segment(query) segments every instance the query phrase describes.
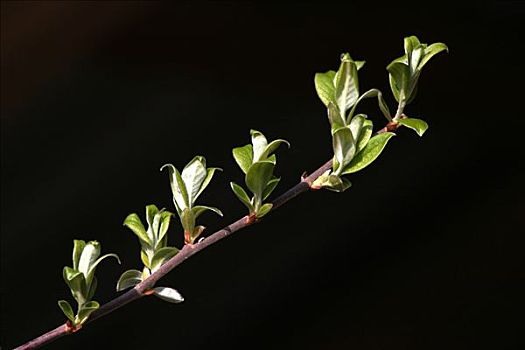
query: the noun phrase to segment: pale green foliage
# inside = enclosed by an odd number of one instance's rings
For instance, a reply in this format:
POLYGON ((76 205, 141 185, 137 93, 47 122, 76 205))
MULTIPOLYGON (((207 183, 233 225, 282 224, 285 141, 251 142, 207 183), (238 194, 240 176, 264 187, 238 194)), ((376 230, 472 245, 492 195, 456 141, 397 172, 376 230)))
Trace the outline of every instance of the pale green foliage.
POLYGON ((74 244, 72 258, 72 267, 65 266, 63 269, 63 277, 77 303, 77 313, 75 314, 70 304, 64 300, 59 300, 58 304, 61 309, 73 326, 77 326, 86 322, 92 312, 96 310, 99 306, 97 302, 92 300, 97 287, 97 280, 95 276, 96 268, 101 261, 109 257, 114 257, 120 263, 119 257, 115 254, 107 254, 100 257, 101 249, 100 244, 96 241, 91 241, 87 243, 82 240, 74 240, 74 244))
POLYGON ((164 165, 161 169, 167 168, 169 172, 174 204, 185 234, 185 244, 192 244, 204 230, 204 226, 196 226, 196 220, 204 211, 211 211, 222 216, 222 212, 217 208, 206 206, 195 206, 196 200, 209 184, 214 174, 220 168, 206 168, 206 161, 204 157, 200 156, 196 156, 186 165, 181 174, 176 167, 171 164, 164 165))
POLYGON ((234 158, 241 169, 245 174, 245 182, 248 189, 252 192, 253 196, 250 198, 244 189, 240 186, 233 182, 229 183, 236 197, 249 209, 249 215, 254 215, 259 219, 268 213, 272 207, 271 203, 262 204, 267 199, 276 187, 281 179, 276 177, 273 174, 276 163, 276 157, 274 153, 281 144, 291 145, 285 140, 281 139, 274 140, 269 143, 264 135, 260 132, 255 130, 250 131, 252 143, 241 147, 233 148, 232 153, 234 158))
POLYGON ((314 188, 322 187, 336 191, 343 191, 350 186, 350 182, 340 176, 353 173, 363 169, 376 159, 394 134, 390 132, 372 137, 373 123, 363 114, 355 114, 357 105, 365 98, 377 97, 379 108, 384 117, 394 125, 398 124, 414 129, 421 137, 428 126, 423 120, 408 118, 403 114, 404 106, 413 99, 416 93, 418 79, 423 66, 436 54, 444 50, 448 50, 444 44, 440 43, 429 45, 421 44, 415 36, 405 38, 405 55, 395 60, 387 67, 391 88, 395 98, 399 103, 396 115, 392 117, 390 110, 379 90, 371 89, 360 95, 359 90, 358 70, 364 62, 353 61, 350 55, 346 53, 341 56, 341 63, 337 72, 331 71, 324 73, 317 73, 314 80, 316 89, 320 99, 327 108, 328 118, 331 126, 332 144, 334 154, 332 170, 326 172, 313 183, 314 188))
MULTIPOLYGON (((138 238, 141 246, 141 259, 144 265, 142 271, 132 269, 124 272, 120 277, 115 288, 119 291, 135 286, 155 272, 166 262, 173 257, 179 252, 178 248, 168 246, 167 242, 168 238, 167 234, 173 213, 165 210, 160 210, 154 205, 148 205, 145 210, 146 214, 146 220, 148 224, 148 229, 146 230, 138 215, 135 213, 130 214, 124 221, 124 225, 133 231, 138 238)), ((158 287, 170 290, 180 296, 174 289, 163 287, 158 287)), ((159 296, 155 291, 154 295, 159 296)), ((179 297, 181 302, 183 297, 179 297)))

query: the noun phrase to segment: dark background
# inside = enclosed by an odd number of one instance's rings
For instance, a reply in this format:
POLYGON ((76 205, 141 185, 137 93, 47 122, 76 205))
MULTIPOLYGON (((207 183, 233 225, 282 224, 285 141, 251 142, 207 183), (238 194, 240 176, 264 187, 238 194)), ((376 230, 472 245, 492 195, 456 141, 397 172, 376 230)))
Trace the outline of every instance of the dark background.
MULTIPOLYGON (((469 7, 420 4, 409 7, 359 6, 354 4, 300 3, 265 5, 225 3, 170 4, 162 2, 1 2, 2 147, 1 346, 9 349, 65 321, 55 301, 72 298, 61 277, 62 266, 70 264, 72 239, 98 239, 106 252, 118 252, 123 262, 106 261, 98 268, 99 288, 95 299, 103 303, 116 296, 114 285, 123 270, 141 267, 138 241, 121 223, 129 212, 143 213, 146 203, 173 209, 167 174, 157 170, 168 161, 181 167, 197 154, 205 155, 209 165, 223 168, 200 201, 221 208, 226 217, 202 216, 208 234, 244 214, 244 208, 229 190, 228 181, 243 179, 231 156, 231 148, 249 143, 249 128, 261 129, 270 139, 282 137, 290 141, 293 148, 278 150, 279 194, 297 182, 302 171, 313 171, 331 156, 330 136, 324 108, 316 95, 313 83, 314 73, 337 68, 342 51, 368 62, 360 72, 361 89, 380 88, 394 110, 385 65, 402 54, 403 37, 414 33, 424 42, 446 42, 451 53, 437 55, 424 70, 417 99, 406 110, 407 115, 427 120, 431 127, 422 139, 403 128, 374 165, 351 177, 354 187, 342 194, 320 191, 303 195, 266 218, 263 223, 241 231, 192 258, 163 279, 161 285, 176 287, 187 299, 176 306, 146 297, 50 345, 50 349, 168 348, 325 349, 518 349, 525 344, 525 293, 523 171, 523 89, 518 72, 523 66, 521 26, 525 16, 524 6, 514 3, 488 3, 469 7)), ((385 124, 373 100, 360 105, 378 127, 385 124)), ((177 223, 170 231, 171 244, 182 245, 181 229, 177 223)))

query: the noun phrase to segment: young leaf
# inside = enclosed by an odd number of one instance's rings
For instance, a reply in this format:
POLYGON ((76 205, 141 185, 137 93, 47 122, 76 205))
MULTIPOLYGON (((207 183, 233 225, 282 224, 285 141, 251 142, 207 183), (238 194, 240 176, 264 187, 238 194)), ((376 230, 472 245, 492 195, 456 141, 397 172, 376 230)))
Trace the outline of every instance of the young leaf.
POLYGON ((99 257, 101 249, 100 244, 96 241, 91 241, 87 243, 82 252, 79 262, 78 270, 84 274, 87 281, 88 279, 89 269, 95 260, 99 257))
POLYGON ((332 131, 332 139, 334 155, 337 162, 337 166, 333 165, 334 173, 339 176, 345 165, 349 163, 355 155, 356 145, 351 131, 349 127, 344 126, 336 129, 332 131))
POLYGON ((74 240, 73 256, 72 258, 73 264, 73 268, 74 270, 78 270, 78 264, 83 250, 86 244, 85 241, 81 240, 74 240))
MULTIPOLYGON (((146 267, 151 268, 150 258, 149 257, 148 253, 143 250, 141 250, 141 259, 143 263, 146 267)), ((152 254, 152 251, 150 250, 151 253, 149 254, 152 254)))
POLYGON ((341 65, 335 77, 335 95, 336 103, 342 116, 345 115, 347 110, 354 105, 358 98, 359 94, 357 72, 357 68, 354 62, 350 59, 348 54, 343 55, 341 65))
POLYGON ((386 66, 389 73, 390 86, 396 100, 399 102, 408 98, 407 91, 409 87, 409 83, 410 75, 409 68, 406 64, 399 62, 394 61, 390 65, 386 66))
POLYGON ((121 264, 121 262, 118 256, 119 255, 117 255, 113 253, 109 253, 111 254, 106 254, 99 258, 90 265, 87 276, 86 277, 86 282, 89 286, 90 285, 94 275, 97 266, 100 262, 109 257, 113 257, 116 259, 119 264, 121 264))
POLYGON ((420 45, 420 43, 417 37, 415 36, 404 37, 404 44, 405 54, 407 55, 409 63, 411 61, 411 57, 412 51, 420 45))
POLYGON ((249 190, 253 193, 259 197, 262 197, 263 192, 267 184, 271 178, 275 166, 272 162, 266 161, 260 161, 252 164, 246 176, 246 184, 249 190))
POLYGON ((98 284, 97 278, 93 276, 92 280, 87 293, 86 300, 91 300, 93 297, 96 291, 98 284))
POLYGON ((428 124, 424 121, 420 119, 412 118, 404 118, 397 121, 398 123, 407 127, 415 131, 421 138, 425 132, 428 128, 428 124))
POLYGON ((279 145, 284 143, 285 144, 290 148, 290 143, 287 141, 282 139, 278 139, 269 143, 262 153, 259 158, 259 160, 265 160, 277 149, 279 145))
POLYGON ((87 288, 85 277, 83 273, 66 266, 63 270, 63 279, 70 289, 71 293, 77 302, 81 304, 85 302, 88 293, 87 288))
POLYGON ((193 213, 193 211, 188 208, 187 208, 182 211, 180 218, 181 222, 181 223, 185 232, 191 232, 194 230, 195 224, 195 217, 193 213))
POLYGON ((189 206, 189 199, 186 187, 182 178, 178 170, 171 164, 165 164, 160 168, 161 172, 165 167, 168 168, 170 179, 170 183, 172 191, 173 196, 173 200, 178 213, 180 216, 180 212, 189 206))
POLYGON ((328 107, 329 103, 336 103, 335 96, 335 92, 334 79, 336 72, 334 71, 330 71, 323 73, 316 73, 314 80, 316 90, 319 97, 324 104, 328 107))
POLYGON ((361 152, 356 155, 343 171, 342 174, 347 174, 354 173, 364 168, 373 162, 380 154, 384 148, 389 139, 396 134, 390 132, 386 132, 375 136, 371 138, 369 142, 361 152))
POLYGON ((325 188, 337 192, 342 192, 349 188, 352 184, 346 179, 342 178, 327 171, 322 175, 314 182, 314 186, 319 187, 325 188))
POLYGON ((75 315, 71 306, 67 301, 63 300, 59 300, 58 303, 59 306, 64 314, 70 321, 74 323, 75 319, 75 315))
POLYGON ((258 218, 261 218, 270 212, 270 211, 274 204, 268 203, 262 205, 256 214, 257 219, 258 218))
POLYGON ((193 208, 192 209, 195 220, 204 212, 207 211, 212 211, 216 213, 218 215, 222 217, 223 215, 221 211, 218 208, 206 206, 199 205, 201 206, 196 206, 193 208))
POLYGON ((266 200, 271 194, 274 190, 278 184, 280 180, 280 178, 272 178, 268 183, 263 193, 263 195, 262 200, 266 200))
POLYGON ((435 55, 441 52, 446 50, 448 53, 448 48, 445 44, 441 43, 435 43, 430 45, 425 49, 424 56, 419 63, 417 67, 418 70, 422 70, 422 69, 427 62, 435 55))
POLYGON ((121 291, 128 288, 133 287, 139 283, 142 282, 142 272, 137 270, 128 270, 123 273, 122 274, 119 279, 117 283, 116 289, 117 291, 121 291))
POLYGON ((125 226, 132 230, 142 243, 144 243, 149 246, 153 245, 140 219, 136 213, 131 213, 133 214, 128 215, 124 221, 124 226, 125 226))
POLYGON ((159 211, 159 210, 156 206, 152 204, 153 205, 147 205, 146 208, 146 218, 148 225, 150 228, 153 227, 153 223, 155 216, 159 211))
POLYGON ((86 322, 89 317, 90 314, 99 308, 99 303, 95 301, 89 301, 80 307, 78 314, 77 320, 78 320, 77 324, 82 324, 86 322))
POLYGON ((155 254, 152 260, 151 266, 153 271, 157 270, 164 262, 170 259, 176 255, 179 251, 177 248, 173 247, 165 247, 160 249, 155 253, 155 254))
POLYGON ((207 174, 203 181, 199 190, 195 196, 195 199, 197 199, 203 191, 204 191, 211 181, 214 175, 215 171, 222 171, 222 169, 220 168, 213 167, 211 168, 207 168, 207 174))
POLYGON ((232 150, 233 156, 239 166, 245 175, 247 173, 249 169, 253 162, 253 145, 249 144, 242 147, 237 147, 232 150))
POLYGON ((182 172, 182 178, 184 182, 187 193, 189 206, 193 205, 199 191, 204 180, 207 175, 206 166, 206 161, 204 157, 200 156, 196 156, 186 165, 182 172))
POLYGON ((179 303, 184 301, 184 299, 180 293, 174 289, 173 288, 163 287, 157 287, 155 288, 154 289, 154 295, 158 297, 163 300, 173 303, 179 303))
POLYGON ((260 160, 264 160, 261 157, 268 144, 267 141, 266 137, 260 132, 252 129, 250 132, 252 140, 253 150, 253 162, 256 162, 260 160))
POLYGON ((158 248, 161 245, 169 227, 171 218, 173 214, 171 212, 167 211, 162 211, 160 214, 161 218, 160 219, 160 228, 158 234, 156 247, 154 248, 158 248))
POLYGON ((365 120, 366 120, 366 115, 362 114, 357 114, 359 115, 354 116, 350 122, 349 126, 355 143, 358 139, 359 140, 365 120))
POLYGON ((367 119, 365 119, 363 123, 359 137, 357 141, 356 154, 357 154, 366 146, 370 139, 372 134, 373 128, 373 124, 371 120, 367 119))
POLYGON ((231 185, 232 190, 239 200, 246 206, 247 206, 250 212, 253 212, 253 206, 249 197, 246 193, 244 189, 240 186, 233 182, 230 182, 230 187, 231 185))
POLYGON ((337 107, 334 103, 330 102, 328 106, 328 110, 327 112, 329 121, 332 128, 339 126, 343 126, 345 125, 345 121, 342 116, 337 107))

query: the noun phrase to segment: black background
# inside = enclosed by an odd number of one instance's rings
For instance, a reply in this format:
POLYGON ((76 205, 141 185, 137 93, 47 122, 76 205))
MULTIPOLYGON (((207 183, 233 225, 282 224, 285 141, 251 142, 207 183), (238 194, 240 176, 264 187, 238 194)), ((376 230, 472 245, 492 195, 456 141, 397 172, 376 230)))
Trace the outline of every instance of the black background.
MULTIPOLYGON (((279 194, 297 182, 302 171, 312 171, 331 157, 329 126, 313 85, 314 72, 337 68, 342 51, 368 62, 360 72, 361 89, 380 88, 393 109, 385 65, 402 54, 403 37, 414 33, 424 42, 446 42, 451 53, 437 55, 423 71, 418 97, 405 113, 427 120, 431 126, 423 139, 403 128, 374 165, 351 177, 354 187, 342 194, 320 191, 303 195, 266 218, 263 223, 241 231, 192 258, 163 279, 161 285, 176 287, 187 299, 176 306, 146 297, 50 345, 50 349, 168 348, 327 349, 517 349, 525 344, 525 294, 523 172, 523 85, 518 79, 523 57, 519 29, 524 19, 524 7, 515 3, 490 3, 474 6, 443 7, 424 4, 403 7, 326 3, 298 3, 265 5, 226 3, 169 4, 162 2, 2 2, 2 222, 1 346, 11 348, 65 321, 55 301, 71 298, 61 276, 62 266, 69 265, 73 239, 98 239, 106 252, 119 253, 123 264, 106 261, 98 268, 99 288, 95 299, 103 303, 115 297, 114 286, 122 270, 141 267, 138 241, 121 223, 129 212, 143 213, 146 203, 173 209, 167 174, 157 170, 168 161, 181 167, 197 154, 205 155, 209 165, 223 168, 200 201, 223 209, 225 217, 203 216, 208 234, 243 215, 245 209, 229 190, 228 181, 243 179, 231 156, 231 148, 249 143, 249 128, 261 129, 270 139, 286 138, 293 147, 278 151, 279 194)), ((385 124, 373 100, 360 105, 378 127, 385 124)), ((181 229, 177 223, 170 231, 171 244, 182 245, 181 229)))

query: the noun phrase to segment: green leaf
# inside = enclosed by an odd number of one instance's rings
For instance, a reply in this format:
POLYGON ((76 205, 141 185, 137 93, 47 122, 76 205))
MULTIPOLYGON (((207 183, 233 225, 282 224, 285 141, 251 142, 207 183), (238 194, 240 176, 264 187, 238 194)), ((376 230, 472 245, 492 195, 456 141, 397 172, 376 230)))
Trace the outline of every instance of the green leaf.
POLYGON ((160 228, 158 234, 156 247, 154 248, 158 248, 161 245, 169 227, 171 218, 173 214, 171 212, 167 211, 162 211, 160 214, 161 217, 160 222, 160 228))
POLYGON ((346 165, 351 161, 355 154, 356 146, 352 133, 349 127, 344 126, 336 129, 332 131, 332 139, 334 155, 335 159, 337 162, 333 167, 335 175, 339 175, 346 165))
POLYGON ((184 299, 180 293, 174 289, 173 288, 163 287, 158 287, 154 288, 154 294, 161 299, 172 303, 179 303, 184 301, 184 299))
POLYGON ((407 96, 407 91, 409 87, 409 83, 410 75, 409 68, 406 64, 399 62, 395 61, 386 67, 389 73, 390 86, 395 98, 398 102, 406 100, 409 96, 407 96))
POLYGON ((144 280, 150 276, 151 274, 151 272, 149 268, 145 267, 144 266, 142 273, 142 280, 144 280))
POLYGON ((193 211, 188 208, 187 208, 182 211, 180 218, 184 231, 192 232, 194 230, 195 224, 195 217, 193 213, 193 211))
POLYGON ((189 199, 186 187, 182 178, 178 170, 171 164, 166 164, 161 167, 161 172, 165 167, 168 168, 170 179, 170 183, 172 191, 174 203, 176 207, 178 214, 180 215, 182 211, 189 206, 189 199))
POLYGON ((387 143, 391 137, 396 134, 390 132, 386 132, 375 136, 370 139, 370 140, 363 150, 354 157, 354 158, 343 171, 342 174, 347 174, 354 173, 364 168, 373 162, 381 153, 387 143))
POLYGON ((257 219, 258 218, 261 218, 267 214, 269 213, 273 206, 274 205, 270 203, 266 203, 261 206, 256 214, 257 219))
POLYGON ((263 152, 260 156, 259 160, 266 160, 279 146, 280 145, 284 143, 285 144, 290 148, 290 143, 287 141, 282 139, 278 139, 269 143, 263 152))
POLYGON ((446 50, 448 53, 448 47, 443 43, 436 43, 429 45, 425 50, 424 55, 419 64, 417 67, 418 70, 421 70, 432 57, 441 52, 446 50))
POLYGON ((135 235, 139 238, 139 240, 149 246, 153 245, 139 217, 136 213, 131 213, 133 214, 128 215, 124 221, 124 226, 125 226, 132 230, 135 235))
POLYGON ((100 255, 101 248, 99 243, 96 241, 89 241, 85 246, 80 257, 79 261, 78 270, 84 274, 87 281, 89 272, 91 266, 94 262, 100 255))
POLYGON ((359 97, 357 101, 349 114, 347 119, 350 120, 354 114, 355 110, 357 106, 363 99, 377 96, 378 102, 379 107, 384 116, 389 120, 392 120, 391 114, 389 109, 386 103, 383 98, 383 96, 380 90, 374 88, 367 91, 359 97))
POLYGON ((405 126, 415 131, 421 138, 425 132, 428 128, 428 124, 424 121, 420 119, 412 118, 404 118, 397 121, 400 124, 405 126))
POLYGON ((253 212, 253 206, 249 197, 246 193, 244 189, 240 186, 233 182, 230 182, 230 187, 231 185, 232 190, 239 200, 248 208, 250 212, 253 212))
POLYGON ((337 192, 342 192, 351 187, 351 182, 346 179, 340 177, 336 175, 330 173, 330 169, 320 176, 314 181, 313 186, 325 188, 337 192))
POLYGON ((373 124, 371 120, 366 119, 363 123, 363 125, 360 133, 359 138, 357 141, 357 145, 356 154, 360 152, 366 145, 369 141, 371 137, 373 129, 373 124))
POLYGON ((158 250, 153 257, 151 267, 152 265, 152 270, 155 271, 166 261, 170 259, 176 255, 179 251, 177 248, 173 247, 165 247, 158 250))
POLYGON ((420 43, 417 37, 415 36, 404 37, 404 44, 405 54, 407 55, 409 63, 411 60, 411 55, 412 51, 420 45, 420 43))
POLYGON ((252 140, 253 150, 253 162, 258 162, 256 161, 263 160, 261 157, 263 154, 268 145, 266 137, 260 132, 252 129, 250 132, 252 140))
POLYGON ((349 127, 351 131, 354 142, 355 142, 359 139, 364 123, 366 119, 366 115, 362 114, 357 114, 359 115, 354 116, 350 122, 349 127))
POLYGON ((214 175, 215 171, 222 171, 222 168, 212 167, 211 168, 207 168, 207 174, 202 183, 200 188, 195 197, 195 199, 197 199, 210 183, 214 175))
POLYGON ((327 111, 330 124, 332 128, 345 125, 345 121, 341 115, 337 107, 334 103, 330 102, 328 106, 328 111, 327 111))
POLYGON ((80 258, 82 252, 86 244, 85 241, 81 240, 74 240, 73 257, 72 256, 73 265, 73 269, 78 270, 78 265, 80 258))
POLYGON ((147 253, 143 250, 141 250, 141 259, 143 263, 146 267, 151 268, 151 265, 149 257, 147 253))
POLYGON ((410 63, 410 71, 412 75, 413 75, 417 68, 424 54, 424 47, 422 46, 418 46, 412 51, 410 63))
POLYGON ((251 144, 247 144, 246 146, 240 147, 235 148, 232 150, 233 156, 239 166, 245 175, 247 173, 249 169, 253 162, 253 147, 251 144))
POLYGON ((203 212, 208 211, 212 211, 216 213, 218 215, 222 217, 223 215, 221 211, 218 208, 207 206, 200 205, 193 208, 192 207, 193 214, 195 218, 195 221, 203 212))
POLYGON ((77 320, 78 320, 77 324, 81 324, 85 323, 88 319, 90 314, 99 308, 99 303, 95 301, 90 301, 81 306, 80 311, 79 309, 77 320))
MULTIPOLYGON (((156 206, 152 204, 153 205, 147 205, 146 208, 146 219, 149 227, 153 227, 153 224, 155 216, 159 211, 159 210, 156 206)), ((152 238, 151 236, 150 239, 152 238)))
POLYGON ((128 270, 123 273, 122 274, 119 279, 117 283, 116 289, 117 291, 121 291, 128 288, 133 287, 141 282, 142 282, 142 273, 141 271, 132 269, 133 270, 128 270))
POLYGON ((86 300, 91 300, 93 297, 96 291, 98 284, 97 278, 95 277, 93 277, 87 293, 86 300))
POLYGON ((113 253, 109 253, 111 254, 106 254, 102 256, 92 263, 89 268, 87 277, 86 278, 86 282, 89 286, 90 285, 96 269, 97 265, 105 259, 109 257, 112 257, 116 259, 119 264, 121 264, 121 262, 118 256, 119 255, 117 255, 113 253))
POLYGON ((63 300, 59 300, 58 303, 59 306, 62 311, 67 318, 72 322, 76 321, 75 320, 75 315, 73 310, 71 306, 67 301, 63 300))
POLYGON ((355 63, 347 58, 343 54, 341 65, 335 77, 335 101, 343 118, 347 110, 355 104, 359 96, 357 72, 357 68, 355 63))
POLYGON ((335 96, 335 92, 334 79, 336 72, 331 70, 324 73, 316 73, 314 80, 316 90, 319 97, 324 104, 324 105, 328 107, 329 103, 336 103, 335 96))
POLYGON ((87 297, 88 292, 85 277, 83 273, 79 271, 66 266, 63 270, 63 278, 65 282, 68 286, 75 300, 80 303, 84 303, 87 297))
POLYGON ((263 195, 262 199, 265 200, 269 197, 274 190, 278 184, 280 180, 280 178, 276 178, 276 177, 269 181, 263 193, 263 195))
POLYGON ((261 198, 265 188, 272 176, 275 165, 269 161, 260 161, 252 164, 246 176, 246 184, 249 190, 257 196, 261 198))
POLYGON ((189 206, 193 205, 198 194, 202 184, 207 175, 206 166, 206 161, 204 157, 200 156, 196 156, 186 165, 182 172, 182 178, 184 182, 187 191, 188 199, 189 206))
POLYGON ((160 215, 158 215, 159 211, 157 207, 154 205, 150 205, 146 206, 146 215, 148 226, 148 228, 147 233, 150 240, 151 243, 152 241, 152 246, 156 244, 156 234, 158 231, 159 226, 160 222, 160 215))

